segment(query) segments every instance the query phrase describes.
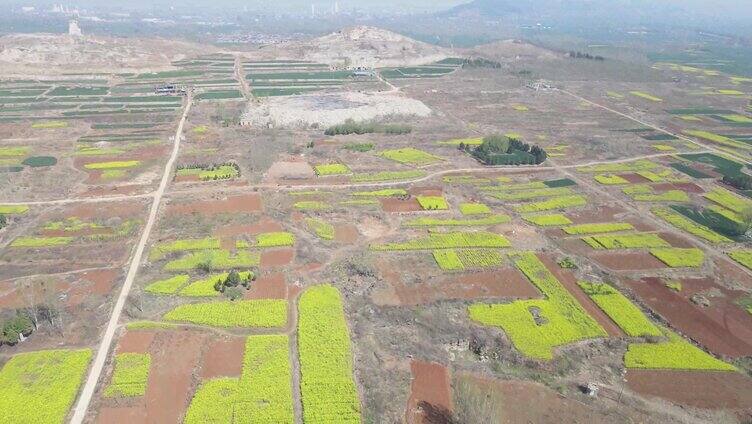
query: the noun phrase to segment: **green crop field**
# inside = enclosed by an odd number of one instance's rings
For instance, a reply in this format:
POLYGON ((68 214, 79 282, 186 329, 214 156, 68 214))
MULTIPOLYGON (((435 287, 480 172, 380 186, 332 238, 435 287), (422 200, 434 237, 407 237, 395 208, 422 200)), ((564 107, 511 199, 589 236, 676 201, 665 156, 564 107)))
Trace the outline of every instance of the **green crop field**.
POLYGON ((550 214, 546 215, 531 215, 523 216, 523 219, 535 225, 544 227, 551 226, 563 226, 572 224, 572 221, 564 215, 560 214, 550 214))
POLYGON ((503 257, 497 250, 481 249, 460 249, 456 251, 459 260, 464 268, 487 268, 500 266, 504 261, 503 257))
POLYGON ((744 150, 752 150, 752 145, 748 145, 725 136, 706 131, 698 130, 686 130, 685 134, 707 141, 709 141, 722 146, 736 148, 744 150))
POLYGON ((723 188, 718 187, 709 192, 704 195, 707 199, 712 201, 734 212, 739 213, 752 206, 752 201, 741 197, 730 191, 723 188))
POLYGON ((622 185, 629 184, 629 181, 617 175, 607 174, 603 174, 601 175, 597 175, 593 178, 599 183, 605 185, 622 185))
POLYGON ((421 150, 410 147, 405 148, 392 150, 385 150, 378 153, 382 157, 404 164, 419 166, 428 165, 443 161, 444 159, 421 150))
POLYGON ((477 232, 460 232, 438 233, 431 233, 425 238, 412 240, 402 243, 391 243, 370 245, 372 250, 381 251, 387 251, 394 250, 398 251, 411 250, 427 250, 442 249, 465 248, 503 248, 511 246, 510 242, 504 237, 498 234, 482 231, 477 232))
POLYGON ((660 98, 652 95, 651 94, 639 91, 630 91, 630 93, 634 96, 638 97, 655 102, 661 102, 664 100, 660 98))
POLYGON ((292 378, 288 335, 259 335, 247 337, 242 372, 240 378, 218 378, 202 382, 190 403, 185 419, 185 424, 196 424, 229 422, 246 423, 269 423, 292 424, 294 420, 292 393, 292 378))
POLYGON ((447 271, 456 270, 460 270, 464 269, 464 265, 460 259, 456 251, 451 249, 445 249, 441 250, 436 250, 432 253, 435 260, 438 266, 443 270, 447 271))
POLYGON ((139 397, 145 394, 151 362, 151 357, 149 354, 131 353, 121 353, 116 355, 115 360, 115 367, 110 385, 105 388, 104 393, 104 397, 139 397))
POLYGON ((689 267, 701 267, 704 262, 704 253, 702 250, 695 248, 654 248, 649 250, 651 254, 672 268, 689 267))
POLYGON ((445 210, 449 209, 449 205, 447 204, 446 199, 442 196, 416 196, 416 199, 422 209, 427 210, 445 210))
POLYGON ((404 196, 408 194, 407 190, 401 189, 380 189, 382 190, 369 191, 355 192, 351 193, 352 196, 367 197, 381 197, 404 196))
POLYGON ((309 424, 348 423, 361 423, 360 403, 356 386, 354 382, 351 345, 339 290, 330 285, 322 285, 307 289, 302 295, 299 302, 298 342, 301 379, 300 383, 304 421, 309 424))
POLYGON ((656 169, 659 165, 651 161, 642 159, 631 162, 619 163, 602 164, 590 166, 586 166, 577 168, 577 172, 590 173, 608 173, 629 172, 633 172, 656 169))
POLYGON ((71 243, 74 239, 73 237, 35 237, 31 236, 29 237, 20 237, 15 239, 10 245, 11 247, 20 248, 34 248, 53 247, 66 245, 71 243))
POLYGON ((0 156, 6 157, 7 156, 25 156, 30 152, 31 148, 27 146, 15 146, 13 147, 0 147, 0 156))
POLYGON ((557 279, 533 253, 522 253, 514 263, 544 295, 544 299, 523 300, 505 304, 473 304, 468 309, 470 318, 482 324, 501 328, 511 340, 515 347, 528 357, 545 360, 553 359, 553 349, 579 340, 603 337, 607 334, 557 279))
POLYGON ((289 246, 293 246, 295 242, 295 238, 294 234, 287 232, 271 232, 269 233, 262 233, 257 235, 256 240, 254 247, 264 248, 277 247, 289 246))
POLYGON ((516 201, 527 200, 544 197, 563 196, 569 196, 575 193, 568 187, 558 187, 550 188, 549 187, 536 189, 518 190, 504 192, 498 192, 490 194, 497 199, 507 201, 516 201))
POLYGON ((189 176, 194 175, 198 176, 198 179, 202 181, 225 180, 238 177, 240 174, 238 167, 231 164, 223 164, 223 165, 207 167, 204 168, 200 167, 181 168, 176 171, 176 176, 189 176))
POLYGON ((461 203, 459 206, 460 213, 463 215, 480 215, 489 214, 493 211, 486 205, 482 203, 461 203))
POLYGON ((661 238, 659 235, 651 233, 638 233, 636 234, 612 235, 599 235, 582 238, 583 240, 595 249, 628 249, 651 248, 671 248, 670 244, 661 238))
MULTIPOLYGON (((229 273, 224 273, 220 274, 215 274, 199 280, 194 281, 181 290, 178 295, 190 297, 212 297, 219 296, 220 293, 215 289, 215 283, 220 280, 224 280, 228 277, 229 273)), ((241 280, 243 281, 247 281, 253 278, 254 274, 250 271, 243 271, 238 273, 241 280)))
POLYGON ((510 222, 511 218, 507 215, 497 214, 499 215, 489 215, 481 218, 449 219, 422 217, 409 220, 403 221, 402 225, 406 227, 439 227, 484 226, 496 225, 510 222))
POLYGON ((651 369, 670 369, 693 370, 724 371, 736 371, 735 367, 716 358, 686 341, 676 334, 667 330, 663 330, 669 341, 661 343, 640 343, 630 344, 624 358, 626 368, 651 369))
POLYGON ((739 250, 735 250, 728 253, 731 258, 740 264, 752 270, 752 250, 746 249, 739 250))
POLYGON ((197 250, 201 250, 220 249, 220 242, 218 238, 214 237, 208 237, 210 238, 198 239, 181 239, 169 242, 163 242, 156 245, 150 250, 149 259, 151 261, 155 261, 160 259, 170 253, 197 250))
POLYGON ((0 214, 6 215, 15 214, 24 214, 29 211, 29 206, 25 205, 4 205, 0 204, 0 214))
POLYGON ((579 282, 578 283, 583 290, 627 335, 632 337, 651 336, 662 336, 661 331, 627 298, 617 290, 608 284, 600 283, 579 282))
POLYGON ((137 160, 131 160, 129 161, 113 161, 101 162, 89 163, 83 166, 84 168, 92 170, 100 170, 115 169, 130 168, 138 166, 141 162, 137 160))
POLYGON ((309 229, 315 233, 318 237, 324 240, 333 240, 335 236, 335 230, 334 226, 325 221, 321 219, 315 218, 306 218, 306 223, 309 229))
POLYGON ((16 354, 0 369, 0 407, 2 411, 2 421, 9 423, 27 423, 46 424, 63 423, 77 395, 91 358, 91 352, 88 348, 80 350, 51 350, 16 354))
POLYGON ((195 324, 219 327, 257 327, 261 328, 284 327, 287 322, 287 300, 268 300, 221 301, 217 302, 188 304, 178 306, 165 314, 163 318, 168 321, 187 322, 195 324))
POLYGON ((546 200, 515 206, 515 211, 522 213, 539 212, 543 211, 563 209, 587 205, 587 198, 581 195, 572 195, 568 196, 555 197, 546 200))
POLYGON ((572 235, 591 234, 616 232, 625 231, 634 229, 633 225, 629 223, 595 223, 591 224, 583 224, 570 226, 563 228, 566 233, 572 235))
POLYGON ((699 224, 687 218, 681 214, 669 208, 660 207, 651 209, 652 213, 675 227, 685 231, 693 235, 715 244, 731 243, 733 241, 707 227, 699 224))
POLYGON ((344 164, 335 163, 333 164, 324 164, 315 166, 314 168, 316 175, 321 176, 339 175, 343 175, 350 174, 351 170, 344 164))
POLYGON ((333 207, 328 203, 320 201, 300 201, 295 203, 294 203, 293 207, 300 210, 317 211, 329 210, 333 207))
POLYGON ((167 295, 174 294, 189 281, 190 277, 186 273, 181 275, 177 275, 170 278, 156 281, 149 284, 144 290, 149 293, 157 295, 167 295))
POLYGON ((234 254, 227 250, 205 250, 187 254, 181 258, 169 262, 163 267, 167 271, 186 271, 202 267, 209 269, 219 269, 248 268, 259 265, 260 257, 259 253, 244 251, 238 251, 234 254))

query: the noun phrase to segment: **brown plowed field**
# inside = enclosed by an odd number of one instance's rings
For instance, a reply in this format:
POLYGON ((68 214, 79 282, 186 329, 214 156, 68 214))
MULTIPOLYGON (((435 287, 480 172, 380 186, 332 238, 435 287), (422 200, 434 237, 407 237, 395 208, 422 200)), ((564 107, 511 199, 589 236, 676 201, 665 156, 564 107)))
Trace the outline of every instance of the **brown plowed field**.
POLYGON ((628 370, 626 376, 627 383, 630 389, 644 396, 660 397, 674 403, 687 406, 708 409, 726 409, 739 410, 748 420, 752 418, 752 379, 739 373, 731 372, 715 372, 660 370, 628 370))
POLYGON ((405 199, 405 200, 397 198, 384 198, 380 199, 379 198, 383 211, 393 213, 406 212, 412 212, 421 211, 422 209, 416 199, 414 198, 405 199))
POLYGON ((358 240, 359 234, 356 226, 352 224, 336 225, 335 228, 335 234, 334 238, 337 242, 349 244, 354 243, 358 240))
POLYGON ((668 268, 667 266, 648 252, 627 252, 623 253, 614 251, 605 252, 601 251, 594 251, 587 256, 603 266, 612 270, 617 271, 651 270, 668 268))
POLYGON ((452 403, 449 372, 445 366, 435 363, 412 360, 411 365, 412 378, 411 391, 406 410, 406 423, 411 424, 431 424, 448 423, 448 420, 442 420, 442 417, 451 417, 452 403))
POLYGON ((731 357, 752 356, 752 316, 733 303, 743 292, 729 290, 720 286, 711 279, 681 279, 682 290, 678 292, 666 287, 663 281, 657 278, 645 278, 640 281, 627 281, 627 283, 644 302, 670 322, 672 326, 715 353, 731 357), (689 300, 696 294, 702 294, 711 304, 706 307, 700 306, 689 300))
POLYGON ((272 273, 260 277, 252 283, 251 287, 245 294, 245 299, 286 299, 288 295, 287 283, 283 273, 272 273))
POLYGON ((116 351, 119 353, 144 353, 148 352, 152 342, 156 335, 155 331, 140 331, 128 331, 119 339, 116 351))
POLYGON ((294 258, 295 253, 294 249, 277 249, 273 250, 266 250, 261 253, 260 265, 262 268, 273 267, 279 267, 287 265, 291 263, 294 258))
POLYGON ((243 357, 245 349, 245 338, 241 337, 234 337, 230 338, 222 338, 212 342, 202 358, 201 376, 202 380, 220 377, 236 377, 240 376, 242 369, 243 357))

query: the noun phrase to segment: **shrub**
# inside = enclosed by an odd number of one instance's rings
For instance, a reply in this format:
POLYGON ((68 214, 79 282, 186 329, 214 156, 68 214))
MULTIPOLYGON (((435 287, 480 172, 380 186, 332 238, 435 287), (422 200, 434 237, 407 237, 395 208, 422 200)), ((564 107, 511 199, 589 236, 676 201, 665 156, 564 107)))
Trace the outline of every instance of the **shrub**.
POLYGON ((34 329, 34 324, 27 314, 19 312, 17 312, 16 316, 2 323, 0 338, 0 344, 14 345, 20 341, 21 334, 25 337, 30 335, 34 329))
POLYGON ((331 136, 338 135, 360 134, 377 133, 383 133, 393 135, 409 134, 413 130, 409 125, 403 124, 378 124, 374 122, 356 122, 352 119, 348 119, 342 124, 331 126, 325 130, 325 135, 331 136))
POLYGON ((312 424, 321 423, 361 423, 359 394, 353 380, 351 344, 341 298, 338 290, 329 284, 308 288, 301 296, 299 304, 298 342, 301 378, 300 386, 301 390, 304 422, 312 424))

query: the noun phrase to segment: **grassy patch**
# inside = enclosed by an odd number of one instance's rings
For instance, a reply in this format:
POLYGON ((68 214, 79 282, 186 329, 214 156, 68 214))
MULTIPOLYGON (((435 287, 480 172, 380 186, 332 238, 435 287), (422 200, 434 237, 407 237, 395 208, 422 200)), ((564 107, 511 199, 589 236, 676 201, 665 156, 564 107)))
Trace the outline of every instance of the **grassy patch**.
POLYGON ((535 225, 544 227, 551 226, 560 226, 569 225, 573 223, 569 218, 564 215, 560 214, 549 214, 547 215, 528 215, 523 217, 523 219, 535 225))
POLYGON ((91 352, 88 348, 81 350, 53 350, 16 354, 0 369, 0 407, 3 411, 2 421, 9 423, 60 423, 64 422, 70 408, 75 399, 91 358, 91 352))
POLYGON ((289 246, 293 246, 295 242, 295 238, 294 234, 287 232, 272 232, 268 233, 264 233, 260 234, 256 237, 256 241, 255 246, 261 248, 278 247, 289 246))
POLYGON ((24 248, 32 248, 49 247, 62 246, 70 243, 75 239, 72 237, 36 237, 30 236, 28 237, 20 237, 15 239, 10 245, 11 247, 24 248))
POLYGON ((7 157, 7 156, 16 157, 21 156, 25 156, 31 151, 30 147, 24 146, 16 146, 14 147, 0 147, 0 156, 7 157))
POLYGON ((356 174, 352 176, 352 181, 359 183, 377 182, 398 181, 412 180, 424 177, 427 175, 424 171, 414 170, 408 171, 387 171, 372 173, 366 173, 356 174))
POLYGON ((413 240, 402 243, 391 243, 370 245, 372 250, 380 251, 399 250, 397 251, 412 250, 427 250, 442 249, 465 248, 503 248, 511 246, 510 242, 504 237, 498 234, 482 231, 478 232, 460 232, 438 233, 431 233, 425 238, 413 240))
POLYGON ((169 242, 159 243, 151 249, 149 256, 149 261, 155 261, 160 259, 170 253, 186 251, 220 249, 220 240, 215 237, 208 237, 210 238, 198 239, 181 239, 169 242))
POLYGON ((710 132, 706 131, 698 130, 688 130, 684 132, 685 134, 721 145, 728 147, 738 148, 745 150, 752 150, 752 146, 737 141, 728 137, 710 132))
POLYGON ((26 205, 0 205, 0 214, 6 215, 13 214, 25 214, 30 208, 26 205))
POLYGON ((404 164, 419 166, 429 165, 435 163, 443 161, 444 159, 421 150, 410 147, 406 148, 391 150, 387 150, 379 152, 379 155, 385 158, 404 164))
POLYGON ((168 262, 163 268, 168 271, 186 271, 199 268, 206 269, 219 269, 248 268, 259 265, 260 259, 260 255, 256 253, 245 251, 238 251, 233 255, 230 251, 218 249, 220 250, 207 250, 190 253, 179 259, 168 262))
POLYGON ((633 225, 629 223, 595 223, 591 224, 587 224, 575 225, 563 228, 566 233, 572 235, 604 233, 632 230, 634 229, 633 225))
POLYGON ((598 283, 580 282, 578 283, 583 290, 627 335, 632 337, 651 336, 662 336, 661 331, 627 298, 617 290, 608 284, 598 283))
POLYGON ((350 174, 351 170, 344 164, 335 163, 333 164, 326 164, 318 165, 314 168, 316 175, 320 176, 341 175, 350 174))
POLYGON ((320 238, 324 240, 333 240, 335 235, 335 230, 334 226, 323 220, 316 218, 306 218, 306 223, 308 227, 312 231, 320 238))
POLYGON ((529 203, 522 205, 515 206, 515 211, 522 213, 536 212, 561 209, 573 207, 583 206, 587 204, 587 198, 581 195, 572 195, 570 196, 561 196, 538 202, 529 203))
POLYGON ((752 206, 752 201, 741 197, 728 190, 719 187, 704 195, 708 199, 734 212, 739 213, 752 206))
POLYGON ((188 283, 190 277, 186 273, 181 275, 177 275, 167 279, 156 281, 146 286, 144 290, 149 293, 160 295, 166 295, 175 294, 183 286, 188 283))
POLYGON ((573 191, 568 187, 557 187, 553 188, 544 188, 523 190, 505 191, 493 193, 491 195, 499 200, 510 201, 518 201, 534 199, 543 197, 564 196, 568 196, 573 194, 573 191))
POLYGON ((422 209, 427 210, 447 210, 449 207, 446 200, 443 196, 417 196, 416 199, 420 205, 422 209))
POLYGON ((712 356, 683 339, 678 335, 668 330, 664 330, 669 341, 661 343, 642 343, 630 344, 624 358, 626 368, 651 369, 671 369, 694 370, 723 371, 736 371, 735 367, 712 356))
POLYGON ((652 95, 651 94, 639 91, 630 91, 630 94, 634 96, 638 97, 655 102, 661 102, 664 100, 660 98, 652 95))
POLYGON ((218 327, 255 327, 268 328, 285 326, 287 322, 287 300, 264 300, 224 301, 220 302, 187 304, 178 306, 164 315, 164 319, 169 321, 188 322, 201 325, 206 325, 218 327))
POLYGON ((422 217, 403 222, 402 226, 409 227, 437 227, 444 226, 448 227, 469 226, 487 226, 501 224, 510 222, 511 218, 507 215, 499 214, 497 215, 492 215, 481 218, 455 219, 447 219, 426 217, 422 217))
POLYGON ((670 267, 674 268, 687 267, 701 267, 704 261, 704 253, 700 249, 694 248, 682 249, 684 248, 655 248, 650 249, 650 253, 670 267))
POLYGON ((454 139, 442 141, 437 142, 437 144, 442 145, 457 146, 461 145, 478 146, 484 142, 482 137, 477 138, 468 138, 454 139))
POLYGON ((617 175, 607 174, 602 175, 597 175, 593 178, 599 183, 605 185, 620 185, 629 184, 629 181, 617 175))
POLYGON ((656 234, 650 233, 639 233, 637 234, 611 235, 599 235, 582 238, 583 240, 595 249, 630 249, 671 247, 668 243, 656 234))
POLYGON ((464 266, 459 257, 456 251, 451 249, 445 249, 443 250, 437 250, 433 251, 433 256, 437 264, 441 269, 446 271, 457 270, 463 270, 464 266))
POLYGON ((748 249, 744 249, 740 250, 735 250, 728 253, 729 257, 730 257, 737 262, 742 265, 748 268, 748 269, 752 269, 752 250, 748 249))
POLYGON ((34 129, 53 129, 66 128, 70 125, 67 121, 45 121, 33 123, 31 127, 34 129))
POLYGON ((577 301, 533 253, 524 253, 515 261, 516 265, 543 294, 546 299, 538 299, 517 301, 507 304, 473 304, 468 309, 470 318, 483 324, 501 328, 508 336, 516 348, 525 355, 536 359, 549 360, 553 358, 553 348, 580 340, 601 337, 605 337, 606 333, 594 319, 590 317, 577 301))
POLYGON ((488 214, 492 212, 490 208, 486 205, 481 203, 462 203, 459 205, 459 209, 462 215, 481 215, 488 214))
POLYGON ((351 193, 352 196, 369 197, 381 197, 404 196, 408 194, 407 190, 401 189, 381 189, 383 190, 369 191, 364 191, 351 193))
POLYGON ((340 293, 337 289, 329 285, 322 285, 307 289, 300 298, 299 307, 298 340, 301 378, 300 382, 303 411, 303 420, 307 423, 360 423, 361 419, 358 391, 354 382, 351 346, 340 293))
POLYGON ((642 159, 631 162, 602 164, 581 167, 577 168, 577 172, 590 173, 609 173, 632 172, 647 170, 651 170, 657 168, 659 165, 651 161, 642 159))
POLYGON ((331 205, 328 203, 320 201, 300 201, 295 203, 294 203, 293 207, 300 210, 305 210, 316 211, 327 210, 331 209, 331 205))
POLYGON ((115 161, 101 162, 89 163, 84 166, 84 168, 92 170, 100 170, 115 169, 130 168, 138 166, 141 162, 137 160, 131 160, 129 161, 115 161))
POLYGON ((148 354, 132 353, 122 353, 115 356, 115 368, 110 385, 105 388, 104 393, 104 397, 139 397, 145 394, 151 362, 151 356, 148 354))

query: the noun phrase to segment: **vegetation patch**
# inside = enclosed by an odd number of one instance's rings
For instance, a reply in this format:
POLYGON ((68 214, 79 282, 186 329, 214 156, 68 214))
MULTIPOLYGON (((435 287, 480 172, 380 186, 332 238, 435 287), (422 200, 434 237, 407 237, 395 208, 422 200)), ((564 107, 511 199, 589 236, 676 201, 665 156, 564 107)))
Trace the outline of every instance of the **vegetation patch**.
POLYGON ((661 102, 664 100, 660 98, 652 95, 651 94, 639 91, 630 91, 630 94, 634 96, 649 100, 655 102, 661 102))
POLYGON ((181 275, 177 275, 167 279, 155 281, 144 288, 146 292, 158 295, 166 295, 175 294, 183 286, 188 283, 190 277, 186 273, 181 275))
POLYGON ((632 337, 655 336, 660 337, 662 334, 659 328, 654 325, 629 299, 613 287, 607 284, 601 283, 580 282, 578 283, 583 290, 627 335, 632 337))
POLYGON ((538 299, 517 301, 507 304, 473 304, 468 309, 470 318, 482 324, 501 328, 508 336, 516 348, 525 355, 536 359, 549 360, 553 358, 553 348, 581 340, 607 336, 606 332, 581 306, 577 301, 533 253, 523 253, 514 263, 544 295, 546 299, 538 299))
POLYGON ((669 243, 664 240, 654 233, 639 233, 637 234, 611 235, 598 235, 582 238, 585 242, 595 249, 630 249, 671 247, 669 243))
POLYGON ((130 160, 128 161, 113 161, 101 162, 89 163, 83 166, 84 168, 92 170, 100 170, 115 169, 130 168, 138 166, 141 162, 137 160, 130 160))
POLYGON ((306 223, 309 229, 315 233, 318 237, 324 240, 333 240, 335 235, 335 230, 334 226, 325 221, 321 219, 315 218, 306 218, 306 223))
POLYGON ((320 201, 300 201, 293 204, 294 208, 301 210, 318 211, 327 210, 331 209, 331 205, 328 203, 320 201))
POLYGON ((498 214, 496 215, 491 215, 481 218, 453 219, 446 219, 426 217, 422 217, 403 222, 402 226, 409 227, 435 227, 444 226, 448 227, 467 226, 489 226, 511 222, 511 218, 508 215, 498 214))
POLYGON ((5 157, 10 156, 12 157, 25 156, 29 153, 31 149, 26 146, 16 146, 12 147, 0 147, 0 156, 5 157))
POLYGON ((719 187, 704 195, 708 199, 728 209, 737 213, 743 212, 744 210, 752 207, 752 201, 741 197, 728 190, 719 187))
POLYGON ((381 189, 383 190, 369 191, 364 191, 351 193, 352 196, 369 197, 386 197, 401 196, 405 196, 409 193, 403 189, 381 189))
POLYGON ((216 250, 206 250, 190 253, 179 259, 168 262, 163 268, 168 271, 186 271, 194 269, 209 270, 219 269, 250 268, 259 265, 260 259, 260 254, 246 251, 239 251, 234 254, 227 250, 218 249, 216 250))
POLYGON ((164 319, 170 321, 189 322, 195 324, 219 327, 258 327, 262 328, 283 327, 287 322, 287 300, 263 299, 261 300, 226 301, 180 305, 163 316, 164 319))
POLYGON ((325 135, 331 136, 338 135, 360 134, 381 133, 392 135, 397 135, 408 134, 413 131, 411 126, 404 124, 380 124, 371 121, 367 122, 359 122, 349 119, 345 123, 329 127, 325 131, 325 135))
POLYGON ((459 145, 460 150, 468 152, 479 161, 486 165, 514 165, 537 164, 543 163, 547 158, 547 153, 540 146, 525 143, 516 138, 498 135, 493 135, 484 138, 482 143, 473 148, 473 146, 464 144, 459 145))
POLYGON ((689 219, 672 209, 664 207, 658 207, 651 210, 653 214, 672 225, 693 235, 715 244, 731 243, 732 240, 714 231, 708 227, 697 223, 689 219))
POLYGON ((75 399, 91 358, 91 349, 81 350, 52 350, 17 354, 7 361, 0 372, 0 407, 3 412, 3 421, 10 423, 60 423, 64 422, 70 408, 75 399))
POLYGON ((20 237, 15 239, 10 245, 11 247, 24 248, 31 248, 52 247, 66 245, 72 242, 75 238, 71 237, 38 237, 30 236, 28 237, 20 237))
POLYGON ((684 132, 685 134, 721 145, 745 150, 752 150, 752 146, 744 143, 739 142, 731 138, 721 135, 706 131, 700 130, 688 130, 684 132))
POLYGON ((352 176, 352 181, 359 183, 380 182, 412 180, 424 177, 427 175, 424 171, 416 170, 411 170, 407 171, 387 171, 372 173, 366 173, 356 174, 352 176))
POLYGON ((459 209, 462 215, 481 215, 488 214, 492 212, 490 208, 486 205, 482 203, 462 203, 459 205, 459 209))
POLYGON ((159 243, 151 249, 149 256, 149 261, 155 261, 160 259, 170 253, 185 251, 219 249, 220 247, 220 240, 215 237, 208 237, 210 238, 198 239, 181 239, 169 242, 159 243))
POLYGON ((605 185, 622 185, 629 184, 629 181, 617 175, 609 174, 605 174, 601 175, 597 175, 593 178, 599 183, 605 185))
POLYGON ((569 226, 562 229, 568 234, 573 235, 587 234, 606 233, 633 230, 634 228, 632 224, 628 223, 595 223, 591 224, 585 224, 569 226))
POLYGON ((510 242, 504 237, 498 234, 482 231, 477 232, 463 232, 431 233, 425 238, 413 240, 402 243, 391 243, 370 245, 372 250, 381 251, 386 251, 395 250, 399 251, 412 250, 427 250, 442 249, 465 248, 503 248, 511 246, 510 242))
POLYGON ((314 168, 316 175, 320 176, 341 175, 350 174, 351 170, 344 164, 335 163, 333 164, 324 164, 315 166, 314 168))
POLYGON ((523 216, 523 219, 535 225, 544 227, 551 226, 560 226, 569 225, 573 223, 569 218, 564 215, 560 214, 549 214, 547 215, 531 215, 523 216))
POLYGON ((650 249, 650 253, 670 267, 674 268, 687 267, 701 267, 704 261, 704 253, 702 250, 695 248, 689 248, 685 249, 681 248, 655 248, 650 249))
POLYGON ((203 181, 226 180, 236 178, 240 176, 240 166, 233 162, 227 162, 220 164, 201 164, 179 165, 176 170, 176 176, 197 176, 199 180, 203 181))
POLYGON ((490 195, 500 200, 509 201, 518 201, 534 199, 544 197, 563 196, 572 195, 574 192, 568 187, 557 187, 553 188, 543 188, 523 190, 514 190, 495 192, 490 195))
POLYGON ((420 205, 422 209, 427 210, 447 210, 449 207, 446 200, 443 196, 417 196, 416 199, 420 205))
POLYGON ((122 353, 115 356, 115 368, 110 385, 105 388, 104 392, 104 396, 109 398, 114 397, 139 397, 145 394, 151 362, 151 356, 148 354, 134 353, 122 353))
POLYGON ((272 232, 268 233, 264 233, 257 235, 256 240, 255 247, 266 248, 274 247, 293 246, 295 242, 295 238, 294 234, 287 232, 272 232))
POLYGON ((515 206, 516 212, 525 213, 536 212, 569 208, 583 206, 587 204, 587 198, 581 195, 572 195, 568 196, 561 196, 538 202, 529 203, 522 205, 515 206))
POLYGON ((45 121, 41 122, 37 122, 30 126, 34 129, 52 129, 67 128, 69 125, 69 123, 65 121, 45 121))
POLYGON ((728 253, 729 256, 734 260, 749 269, 752 269, 752 250, 746 249, 740 250, 735 250, 728 253))
POLYGON ((404 164, 419 166, 423 166, 432 164, 443 161, 444 159, 424 151, 409 147, 401 149, 387 150, 379 152, 379 156, 404 164))
POLYGON ((433 250, 433 256, 438 266, 443 270, 448 271, 459 270, 463 270, 464 266, 459 257, 456 251, 451 249, 446 249, 442 250, 433 250))
POLYGON ((483 144, 483 138, 479 137, 477 138, 466 138, 454 139, 442 141, 436 143, 442 145, 457 146, 463 145, 472 146, 477 146, 483 144))
POLYGON ((289 341, 287 335, 259 335, 248 337, 246 343, 241 378, 217 378, 202 383, 191 402, 186 415, 185 424, 219 423, 223 422, 292 424, 295 420, 292 407, 291 370, 289 358, 289 341))
POLYGON ((646 170, 652 170, 658 167, 660 165, 648 160, 642 159, 631 162, 600 164, 597 165, 587 166, 577 168, 577 172, 588 173, 611 173, 636 172, 646 170))
POLYGON ((343 146, 344 149, 356 152, 364 153, 370 151, 374 149, 374 144, 372 143, 348 143, 344 145, 343 146))
POLYGON ((0 214, 4 215, 17 214, 24 214, 29 211, 29 206, 25 205, 4 205, 0 204, 0 214))
POLYGON ((663 330, 669 341, 661 343, 640 343, 630 344, 624 358, 626 368, 649 369, 670 369, 693 370, 722 371, 736 371, 735 367, 714 357, 683 339, 678 335, 666 329, 663 330))
POLYGON ((341 298, 339 291, 331 285, 322 285, 307 289, 302 295, 299 302, 298 344, 301 376, 301 389, 303 412, 303 420, 307 423, 361 423, 360 402, 357 389, 354 382, 351 344, 341 298))
POLYGON ((497 250, 483 249, 460 249, 456 251, 460 261, 465 268, 488 268, 501 266, 504 260, 503 256, 497 250))

